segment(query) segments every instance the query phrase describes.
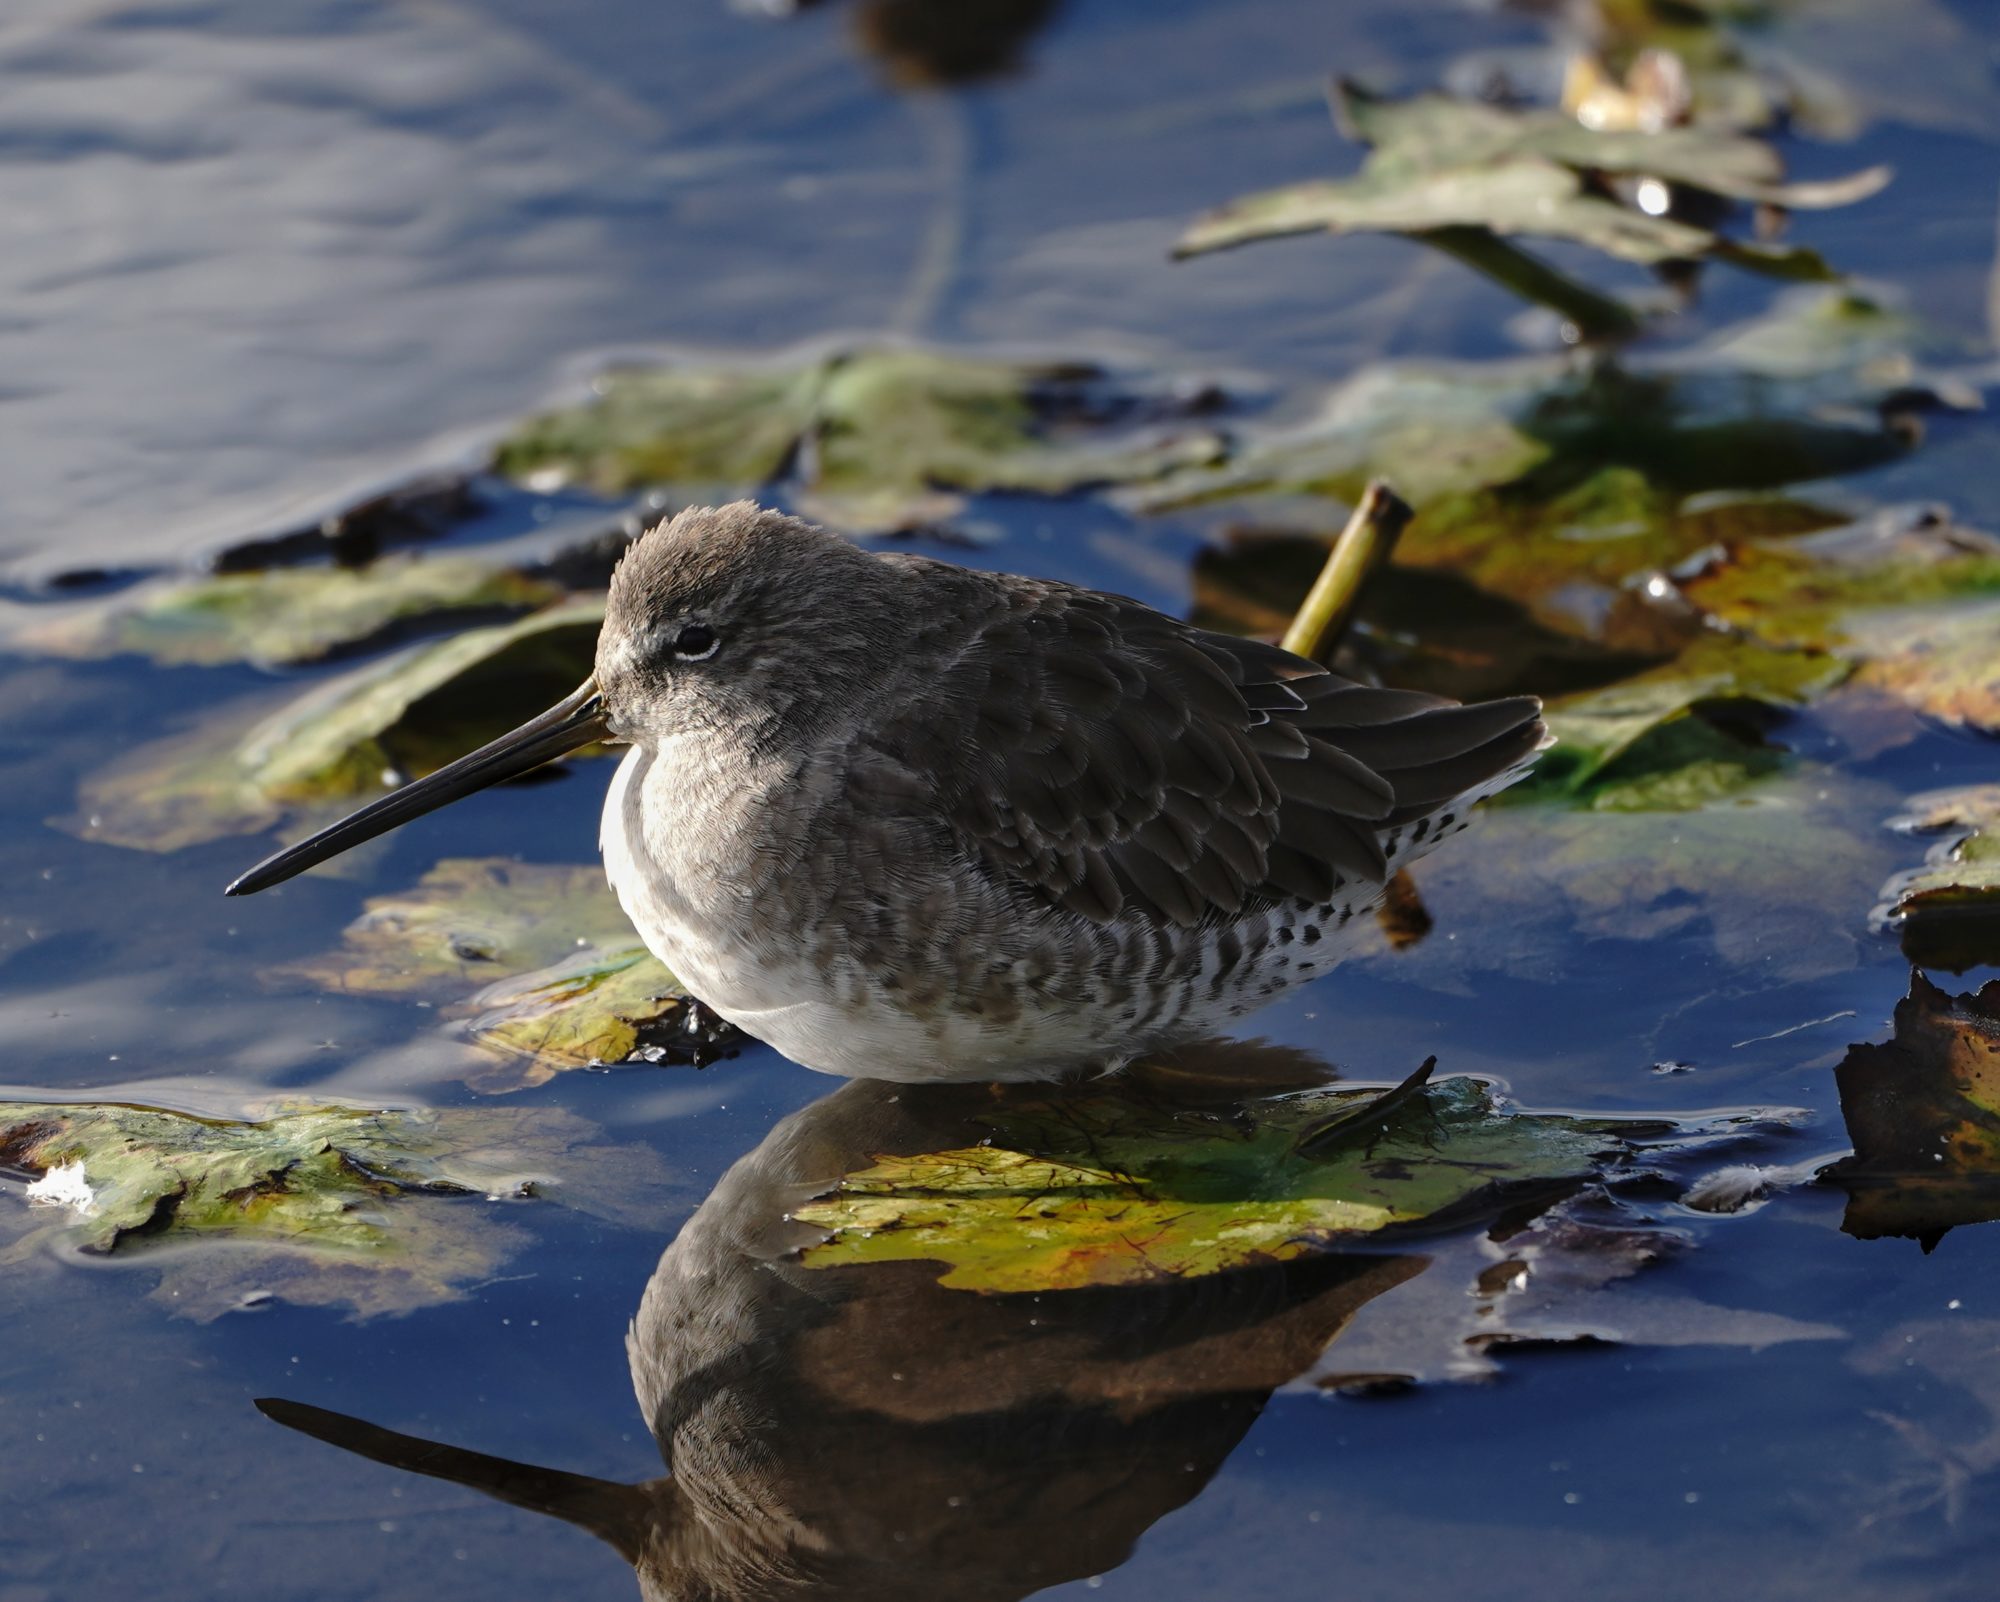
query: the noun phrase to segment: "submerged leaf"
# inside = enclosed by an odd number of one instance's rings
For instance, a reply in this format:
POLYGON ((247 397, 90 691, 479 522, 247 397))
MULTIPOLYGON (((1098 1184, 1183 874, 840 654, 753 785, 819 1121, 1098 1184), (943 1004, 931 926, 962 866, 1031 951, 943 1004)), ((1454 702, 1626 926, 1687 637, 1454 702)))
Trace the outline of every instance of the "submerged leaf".
POLYGON ((704 1042, 686 1032, 687 1004, 681 985, 639 942, 598 867, 515 863, 487 858, 440 861, 411 891, 370 900, 335 952, 272 971, 275 979, 301 979, 341 994, 421 996, 445 1002, 459 1032, 499 1062, 476 1071, 471 1083, 487 1092, 538 1085, 565 1068, 622 1062, 666 1041, 685 1053, 697 1053, 704 1042))
POLYGON ((1856 1151, 1825 1175, 1850 1194, 1843 1229, 1864 1240, 1890 1235, 1915 1237, 1929 1247, 1951 1227, 2000 1218, 2000 980, 1970 995, 1950 996, 1913 971, 1910 994, 1896 1007, 1893 1038, 1885 1043, 1856 1043, 1836 1071, 1843 1116, 1856 1151))
POLYGON ((1875 915, 1879 924, 1899 928, 1904 952, 1913 962, 1960 971, 1980 965, 2000 964, 2000 785, 1985 784, 1938 791, 1912 797, 1908 812, 1890 821, 1892 827, 1907 833, 1941 836, 1927 853, 1923 865, 1897 874, 1884 885, 1875 915))
POLYGON ((82 783, 78 815, 61 824, 88 839, 158 852, 265 829, 294 816, 368 797, 389 779, 426 774, 512 728, 574 689, 591 670, 603 599, 578 598, 507 625, 474 629, 435 644, 420 646, 325 682, 270 713, 268 699, 228 707, 190 732, 142 745, 82 783))
MULTIPOLYGON (((1569 979, 1582 941, 1656 942, 1694 938, 1713 949, 1739 984, 1787 982, 1852 968, 1865 945, 1867 912, 1895 856, 1876 823, 1884 806, 1879 788, 1839 782, 1825 769, 1803 769, 1673 806, 1678 797, 1651 797, 1647 806, 1604 809, 1509 804, 1484 809, 1467 850, 1440 852, 1419 866, 1418 882, 1438 924, 1457 935, 1384 957, 1399 977, 1459 988, 1468 973, 1500 971, 1546 982, 1569 979)), ((1682 778, 1691 789, 1702 774, 1697 767, 1682 778)))
POLYGON ((45 1176, 29 1199, 60 1205, 68 1218, 59 1232, 79 1250, 155 1262, 163 1275, 159 1295, 184 1316, 211 1319, 257 1294, 309 1305, 345 1306, 359 1316, 402 1311, 459 1298, 521 1248, 521 1231, 491 1216, 497 1197, 547 1196, 607 1218, 631 1216, 664 1175, 650 1150, 600 1145, 593 1125, 559 1110, 381 1110, 335 1105, 284 1105, 260 1119, 237 1121, 110 1103, 0 1104, 0 1165, 45 1176))
POLYGON ((378 640, 393 629, 436 619, 503 615, 548 605, 562 593, 553 583, 471 558, 397 556, 359 567, 296 567, 175 582, 128 592, 24 631, 17 641, 25 649, 84 659, 136 652, 162 664, 210 665, 240 661, 262 666, 295 666, 378 640))
POLYGON ((803 1253, 808 1268, 891 1261, 938 1262, 945 1286, 980 1291, 1046 1291, 1184 1278, 1299 1257, 1360 1236, 1459 1221, 1531 1195, 1548 1200, 1578 1185, 1626 1148, 1619 1123, 1501 1110, 1478 1081, 1453 1078, 1366 1111, 1381 1093, 1340 1089, 1291 1097, 1263 1106, 1251 1121, 1173 1110, 1112 1088, 1084 1098, 1053 1093, 1043 1105, 1017 1104, 982 1120, 992 1131, 983 1144, 913 1156, 893 1156, 845 1177, 827 1197, 792 1211, 796 1220, 828 1229, 829 1239, 803 1253), (1314 1139, 1342 1121, 1335 1138, 1314 1139))

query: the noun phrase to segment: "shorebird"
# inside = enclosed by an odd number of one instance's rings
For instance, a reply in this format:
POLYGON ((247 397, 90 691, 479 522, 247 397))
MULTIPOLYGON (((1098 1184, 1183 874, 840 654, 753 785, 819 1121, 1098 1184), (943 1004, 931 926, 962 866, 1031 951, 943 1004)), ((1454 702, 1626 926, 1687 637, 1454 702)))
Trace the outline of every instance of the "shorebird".
POLYGON ((446 803, 602 739, 631 745, 608 790, 600 842, 611 886, 646 944, 710 1009, 803 1065, 840 1075, 911 1080, 1043 1078, 1117 1067, 1141 1053, 1206 1035, 1334 966, 1394 869, 1464 826, 1473 803, 1520 778, 1547 736, 1532 697, 1473 704, 1357 683, 1271 645, 1194 628, 1133 600, 1047 580, 981 572, 910 554, 875 554, 800 520, 744 503, 685 511, 635 540, 612 577, 592 678, 539 718, 250 869, 227 893, 253 893, 446 803))

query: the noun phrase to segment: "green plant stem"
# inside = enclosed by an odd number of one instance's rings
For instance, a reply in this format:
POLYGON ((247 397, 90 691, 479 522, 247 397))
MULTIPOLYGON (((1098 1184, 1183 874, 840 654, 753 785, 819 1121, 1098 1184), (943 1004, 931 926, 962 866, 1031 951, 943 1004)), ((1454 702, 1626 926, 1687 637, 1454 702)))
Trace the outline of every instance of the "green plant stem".
POLYGON ((1281 642, 1284 649, 1322 663, 1330 661, 1348 627, 1368 579, 1389 558, 1403 529, 1414 515, 1411 508, 1382 480, 1371 480, 1333 546, 1325 564, 1281 642))

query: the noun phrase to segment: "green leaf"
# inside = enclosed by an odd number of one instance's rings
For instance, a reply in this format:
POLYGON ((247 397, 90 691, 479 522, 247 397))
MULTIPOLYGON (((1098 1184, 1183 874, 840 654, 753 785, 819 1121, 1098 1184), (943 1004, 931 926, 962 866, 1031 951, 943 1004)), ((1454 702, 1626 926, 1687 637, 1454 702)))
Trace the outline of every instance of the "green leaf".
POLYGON ((1253 1121, 1175 1110, 1111 1087, 1098 1094, 1011 1105, 985 1119, 991 1138, 976 1146, 884 1159, 846 1177, 825 1197, 792 1211, 797 1220, 827 1229, 829 1238, 802 1255, 808 1268, 909 1260, 938 1263, 947 1287, 990 1292, 1056 1290, 1180 1279, 1297 1257, 1364 1236, 1465 1220, 1529 1193, 1550 1198, 1581 1183, 1626 1147, 1618 1124, 1500 1110, 1478 1081, 1454 1079, 1433 1085, 1337 1132, 1344 1138, 1313 1144, 1312 1134, 1379 1098, 1379 1092, 1342 1089, 1299 1095, 1264 1105, 1253 1121))
POLYGON ((1957 971, 2000 962, 2000 785, 1986 784, 1936 791, 1912 797, 1905 812, 1889 822, 1902 833, 1938 836, 1921 866, 1899 872, 1884 885, 1875 915, 1878 924, 1899 929, 1905 954, 1915 963, 1957 971))
MULTIPOLYGON (((521 1230, 497 1218, 503 1197, 547 1197, 605 1218, 643 1217, 665 1174, 650 1150, 601 1145, 593 1125, 559 1110, 377 1110, 353 1106, 284 1104, 252 1120, 206 1118, 155 1108, 106 1103, 0 1104, 0 1164, 40 1176, 27 1197, 62 1211, 53 1232, 82 1252, 146 1261, 162 1273, 158 1296, 184 1316, 208 1319, 263 1294, 304 1305, 345 1306, 358 1315, 393 1313, 457 1298, 493 1273, 525 1243, 521 1230)), ((17 1259, 52 1232, 42 1228, 7 1252, 17 1259)))
POLYGON ((420 997, 444 1002, 454 1030, 491 1059, 469 1077, 475 1088, 493 1093, 541 1084, 563 1069, 625 1061, 664 1040, 685 1044, 686 998, 680 983, 639 942, 598 866, 523 864, 491 859, 449 859, 439 863, 409 892, 370 899, 336 952, 269 971, 275 980, 301 980, 341 994, 420 997))
POLYGON ((271 710, 268 697, 227 706, 186 732, 140 746, 82 783, 77 815, 57 822, 83 838, 157 852, 266 829, 287 820, 318 816, 379 792, 387 778, 423 775, 505 732, 568 693, 591 671, 603 602, 599 597, 576 599, 508 624, 476 629, 351 670, 271 710))
POLYGON ((1950 1227, 2000 1218, 2000 980, 1970 995, 1951 996, 1913 971, 1910 993, 1896 1008, 1892 1040, 1852 1045, 1836 1072, 1842 1111, 1855 1152, 1825 1175, 1850 1193, 1843 1229, 1865 1240, 1887 1235, 1916 1237, 1929 1247, 1950 1227))
POLYGON ((470 558, 397 556, 376 561, 364 568, 298 567, 164 583, 121 594, 24 630, 17 640, 24 649, 85 660, 133 652, 167 665, 244 662, 267 667, 294 666, 375 642, 392 630, 448 618, 463 622, 539 608, 561 597, 558 585, 470 558))

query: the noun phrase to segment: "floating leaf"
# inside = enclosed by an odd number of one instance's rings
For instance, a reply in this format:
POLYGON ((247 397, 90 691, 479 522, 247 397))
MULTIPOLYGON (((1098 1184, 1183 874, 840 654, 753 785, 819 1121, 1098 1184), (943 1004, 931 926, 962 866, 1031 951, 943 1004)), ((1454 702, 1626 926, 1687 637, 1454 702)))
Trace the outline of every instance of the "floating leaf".
POLYGON ((1866 521, 1800 541, 1742 543, 1681 585, 1685 597, 1708 614, 1772 644, 1815 648, 1861 662, 1861 681, 1881 687, 1937 718, 1986 732, 2000 732, 2000 542, 1928 515, 1914 522, 1893 517, 1866 521))
POLYGON ((1884 885, 1875 915, 1877 923, 1900 929, 1903 949, 1913 962, 1960 971, 1980 965, 2000 964, 2000 785, 1987 784, 1937 791, 1912 797, 1907 813, 1891 820, 1891 827, 1909 833, 1941 836, 1927 853, 1922 866, 1899 873, 1884 885))
POLYGON ((191 731, 139 747, 81 784, 78 816, 58 821, 84 838, 157 852, 269 828, 287 818, 352 802, 379 791, 387 777, 423 775, 506 731, 568 693, 591 671, 603 599, 580 598, 505 625, 476 629, 384 659, 329 680, 270 713, 268 698, 226 708, 191 731))
POLYGON ((1106 381, 1095 367, 997 363, 918 350, 862 352, 832 365, 820 395, 812 449, 817 468, 806 477, 807 504, 851 528, 895 528, 933 508, 948 512, 956 500, 939 503, 936 492, 1004 491, 1049 494, 1155 478, 1172 469, 1212 461, 1220 455, 1220 441, 1205 429, 1183 437, 1118 441, 1101 439, 1104 402, 1089 392, 1106 381))
POLYGON ((555 584, 468 557, 388 557, 362 568, 298 567, 173 582, 129 592, 27 629, 17 637, 20 648, 64 657, 95 658, 133 652, 169 665, 246 662, 262 666, 294 666, 377 641, 394 629, 450 617, 462 622, 535 609, 556 601, 562 592, 555 584))
POLYGON ((1330 1142, 1313 1134, 1379 1098, 1380 1092, 1337 1090, 1292 1097, 1267 1107, 1254 1123, 1175 1112, 1111 1091, 1010 1108, 991 1117, 989 1141, 951 1150, 887 1158, 845 1177, 829 1196, 792 1211, 798 1221, 827 1228, 830 1238, 803 1254, 808 1268, 903 1260, 941 1263, 947 1287, 996 1292, 1138 1284, 1290 1260, 1354 1237, 1461 1219, 1525 1194, 1553 1196, 1580 1183, 1625 1147, 1616 1123, 1502 1111, 1477 1081, 1456 1078, 1426 1088, 1375 1116, 1362 1116, 1330 1142))
MULTIPOLYGON (((1785 297, 1772 312, 1686 353, 1615 361, 1556 356, 1469 365, 1384 364, 1362 370, 1330 392, 1308 422, 1246 431, 1226 465, 1180 472, 1124 493, 1126 503, 1148 513, 1272 496, 1324 497, 1352 504, 1372 477, 1388 478, 1420 512, 1398 549, 1404 562, 1544 571, 1543 592, 1583 569, 1596 582, 1680 560, 1716 537, 1708 513, 1686 499, 1719 491, 1762 491, 1875 466, 1906 452, 1912 439, 1903 414, 1925 406, 1976 404, 1976 397, 1922 369, 1913 354, 1920 335, 1902 315, 1851 295, 1810 292, 1785 297)), ((1824 528, 1836 519, 1820 514, 1771 531, 1824 528)))
POLYGON ((524 1245, 522 1231, 493 1217, 498 1196, 547 1196, 606 1218, 644 1216, 636 1201, 663 1183, 662 1167, 650 1150, 600 1145, 593 1125, 559 1110, 379 1110, 337 1105, 280 1105, 256 1120, 227 1120, 110 1103, 0 1104, 0 1165, 41 1175, 28 1200, 61 1208, 60 1236, 84 1252, 145 1260, 161 1270, 159 1296, 183 1315, 206 1320, 263 1295, 306 1305, 345 1306, 359 1316, 390 1313, 460 1298, 524 1245))
POLYGON ((995 490, 1051 494, 1144 479, 1219 455, 1220 441, 1206 429, 1162 438, 1136 437, 1124 426, 1133 417, 1175 409, 1119 388, 1096 367, 999 361, 916 349, 863 349, 790 368, 677 367, 612 372, 602 379, 592 403, 538 418, 499 448, 497 470, 533 480, 577 479, 610 494, 659 485, 707 493, 748 492, 791 475, 802 506, 851 530, 896 529, 951 513, 964 492, 995 490))
POLYGON ((1712 633, 1699 636, 1676 660, 1606 689, 1563 699, 1550 708, 1548 721, 1558 743, 1542 760, 1521 798, 1556 795, 1582 800, 1601 809, 1698 807, 1778 765, 1774 753, 1688 716, 1699 708, 1750 706, 1760 708, 1791 708, 1838 684, 1848 675, 1848 664, 1814 653, 1774 651, 1745 640, 1712 633))
POLYGON ((272 978, 304 980, 342 994, 419 996, 445 1002, 459 1032, 500 1063, 479 1070, 470 1082, 487 1092, 542 1084, 561 1069, 698 1052, 710 1042, 688 1032, 687 1004, 682 986, 639 942, 598 867, 522 864, 490 859, 450 859, 439 863, 409 892, 370 899, 336 952, 274 970, 272 978))
POLYGON ((599 377, 590 402, 551 412, 522 425, 496 449, 494 469, 507 477, 541 483, 577 482, 608 495, 624 495, 646 486, 673 485, 712 490, 719 495, 752 492, 779 476, 810 424, 825 368, 819 363, 799 367, 721 366, 689 363, 653 368, 618 368, 599 377))
POLYGON ((1359 174, 1349 179, 1300 183, 1241 198, 1198 219, 1176 245, 1176 256, 1187 256, 1307 232, 1394 232, 1431 242, 1564 313, 1593 336, 1628 334, 1635 317, 1504 242, 1519 235, 1572 241, 1648 267, 1713 256, 1778 276, 1827 279, 1836 276, 1811 252, 1739 244, 1704 226, 1669 215, 1666 205, 1628 206, 1603 191, 1599 174, 1676 183, 1735 200, 1790 207, 1838 206, 1868 197, 1889 181, 1881 167, 1828 183, 1786 184, 1777 152, 1765 142, 1716 127, 1671 127, 1643 133, 1587 127, 1563 111, 1513 108, 1436 94, 1385 100, 1346 82, 1338 87, 1335 110, 1344 133, 1373 147, 1359 174))
POLYGON ((1897 1005, 1890 1041, 1852 1045, 1836 1072, 1842 1111, 1855 1152, 1825 1175, 1850 1194, 1843 1229, 1864 1240, 1889 1235, 1915 1237, 1930 1247, 1951 1227, 2000 1218, 2000 980, 1970 995, 1951 996, 1913 971, 1909 995, 1897 1005))

